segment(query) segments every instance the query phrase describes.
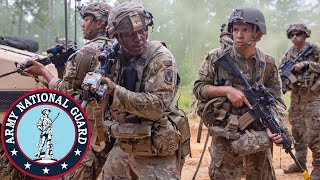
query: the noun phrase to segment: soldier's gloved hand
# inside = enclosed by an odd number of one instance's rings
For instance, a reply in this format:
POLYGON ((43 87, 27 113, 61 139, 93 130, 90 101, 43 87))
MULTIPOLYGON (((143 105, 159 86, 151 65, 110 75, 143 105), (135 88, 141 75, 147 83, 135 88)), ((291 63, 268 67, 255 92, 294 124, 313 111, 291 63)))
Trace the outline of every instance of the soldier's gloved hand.
POLYGON ((303 71, 304 70, 309 68, 309 61, 303 61, 301 62, 300 62, 294 65, 294 71, 299 72, 303 71))
POLYGON ((115 84, 111 79, 107 77, 103 77, 101 80, 101 84, 106 84, 107 86, 106 94, 108 94, 113 95, 115 88, 115 84))

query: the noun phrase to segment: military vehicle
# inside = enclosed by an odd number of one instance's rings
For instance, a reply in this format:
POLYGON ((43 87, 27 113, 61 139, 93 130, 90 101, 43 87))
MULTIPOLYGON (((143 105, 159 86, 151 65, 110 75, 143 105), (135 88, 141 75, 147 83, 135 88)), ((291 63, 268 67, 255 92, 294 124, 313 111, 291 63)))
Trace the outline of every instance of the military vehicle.
MULTIPOLYGON (((33 90, 37 89, 46 88, 42 83, 36 81, 32 78, 27 76, 23 76, 18 73, 14 73, 7 76, 0 78, 0 117, 1 123, 4 118, 6 111, 14 101, 22 95, 33 90)), ((41 58, 44 57, 35 53, 24 50, 19 49, 5 45, 0 45, 0 75, 16 70, 15 63, 24 63, 27 58, 33 57, 37 55, 41 58)), ((57 77, 57 71, 53 63, 46 66, 55 77, 57 77)))

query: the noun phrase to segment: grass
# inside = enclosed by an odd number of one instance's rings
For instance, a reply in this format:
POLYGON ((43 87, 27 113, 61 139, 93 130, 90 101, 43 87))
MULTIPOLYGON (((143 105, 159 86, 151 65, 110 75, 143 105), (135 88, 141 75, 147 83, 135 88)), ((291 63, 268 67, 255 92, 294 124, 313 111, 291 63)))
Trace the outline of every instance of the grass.
POLYGON ((191 86, 183 86, 179 88, 179 92, 177 94, 179 108, 180 108, 186 112, 187 113, 189 112, 191 107, 192 103, 195 99, 192 93, 192 91, 193 85, 191 86))

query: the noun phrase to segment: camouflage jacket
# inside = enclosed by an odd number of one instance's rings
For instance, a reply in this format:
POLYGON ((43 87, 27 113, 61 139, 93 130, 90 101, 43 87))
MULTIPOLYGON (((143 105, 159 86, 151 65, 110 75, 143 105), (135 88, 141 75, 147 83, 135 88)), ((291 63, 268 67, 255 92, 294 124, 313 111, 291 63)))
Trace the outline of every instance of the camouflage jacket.
POLYGON ((53 78, 49 83, 49 88, 61 91, 73 96, 77 94, 79 89, 81 92, 81 85, 85 76, 87 72, 91 72, 97 69, 99 64, 97 57, 101 51, 105 43, 111 44, 111 40, 103 36, 100 36, 86 43, 86 45, 79 50, 77 52, 70 56, 66 64, 66 67, 64 72, 63 79, 53 78))
MULTIPOLYGON (((278 113, 274 114, 281 123, 284 118, 284 114, 285 106, 282 99, 281 86, 281 82, 280 78, 274 58, 264 53, 260 49, 256 48, 256 54, 248 59, 244 59, 242 55, 238 53, 234 46, 226 49, 215 49, 208 53, 207 54, 200 68, 198 73, 198 77, 194 84, 193 92, 197 100, 199 100, 198 107, 200 111, 203 110, 203 104, 205 104, 211 100, 207 94, 207 90, 209 86, 231 86, 239 90, 243 91, 244 87, 240 80, 230 74, 222 68, 215 68, 215 61, 225 54, 229 52, 231 56, 251 86, 256 87, 262 84, 266 87, 276 99, 277 101, 276 111, 272 111, 278 113)), ((231 114, 237 115, 238 117, 242 115, 246 112, 244 107, 240 109, 231 106, 226 110, 231 114)), ((218 111, 220 109, 223 107, 218 107, 218 111)), ((222 97, 218 97, 218 99, 222 97)))
POLYGON ((169 50, 159 42, 155 41, 147 41, 146 48, 141 55, 128 61, 120 51, 119 56, 113 68, 111 77, 116 84, 117 84, 114 93, 111 108, 125 112, 150 120, 154 121, 158 120, 165 111, 174 108, 176 103, 175 95, 178 88, 177 84, 178 78, 178 73, 175 59, 169 50), (143 78, 137 80, 135 84, 135 90, 131 91, 119 85, 121 80, 121 75, 123 72, 126 65, 132 66, 137 72, 138 76, 143 78))
MULTIPOLYGON (((309 63, 309 67, 308 69, 304 69, 303 72, 299 73, 293 72, 296 76, 298 80, 298 81, 290 86, 291 90, 291 96, 292 100, 298 101, 299 97, 302 94, 307 94, 308 88, 310 81, 311 73, 314 73, 315 77, 311 83, 311 86, 316 83, 316 82, 320 76, 320 45, 316 43, 312 43, 306 42, 305 46, 302 48, 300 52, 296 52, 294 51, 293 47, 292 47, 285 52, 282 56, 280 60, 281 64, 287 61, 288 60, 292 60, 296 58, 299 53, 304 50, 306 46, 311 45, 314 49, 314 53, 302 60, 304 61, 308 61, 309 63)), ((317 97, 319 97, 320 93, 320 91, 312 92, 312 96, 317 97)))

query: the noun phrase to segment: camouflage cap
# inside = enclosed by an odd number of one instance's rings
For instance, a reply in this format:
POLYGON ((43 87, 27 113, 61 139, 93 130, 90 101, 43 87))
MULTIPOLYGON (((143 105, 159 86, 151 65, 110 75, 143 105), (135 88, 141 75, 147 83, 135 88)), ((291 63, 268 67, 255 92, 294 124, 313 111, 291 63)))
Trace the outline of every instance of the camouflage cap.
POLYGON ((291 24, 287 30, 287 36, 289 40, 290 38, 290 36, 289 35, 294 31, 304 32, 308 38, 309 36, 310 38, 311 30, 308 29, 305 25, 301 23, 302 24, 291 24))
POLYGON ((112 7, 109 5, 105 3, 99 3, 95 2, 97 3, 92 3, 85 6, 83 5, 80 9, 79 11, 81 16, 83 19, 88 15, 92 15, 98 20, 102 20, 100 21, 107 22, 108 20, 108 16, 110 11, 112 7))
POLYGON ((153 17, 151 13, 146 10, 143 6, 138 3, 134 2, 127 2, 118 5, 113 8, 110 12, 109 18, 108 21, 107 30, 109 38, 113 38, 116 33, 120 33, 131 32, 139 30, 145 28, 147 31, 148 27, 153 25, 153 17))

